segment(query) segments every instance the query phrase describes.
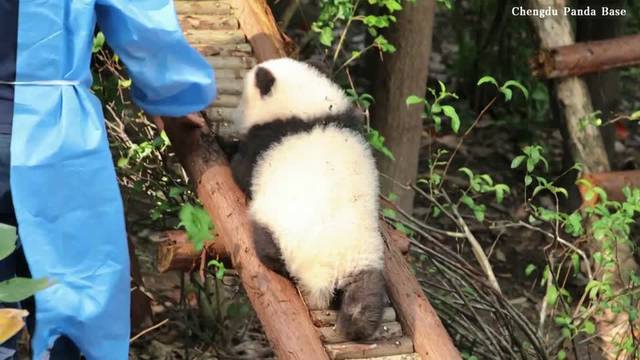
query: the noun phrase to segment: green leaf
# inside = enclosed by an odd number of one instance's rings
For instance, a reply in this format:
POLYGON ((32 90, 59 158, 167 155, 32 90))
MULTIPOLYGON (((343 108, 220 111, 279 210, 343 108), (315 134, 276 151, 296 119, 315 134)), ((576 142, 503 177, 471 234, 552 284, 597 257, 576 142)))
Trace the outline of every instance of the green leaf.
POLYGON ((384 217, 389 217, 387 218, 395 219, 397 215, 396 211, 392 209, 388 208, 384 208, 386 209, 383 209, 382 213, 384 217))
POLYGON ((524 95, 526 99, 527 97, 528 99, 529 94, 527 89, 521 84, 518 82, 514 80, 508 80, 503 86, 503 88, 507 88, 511 86, 518 88, 524 95))
POLYGON ((534 197, 542 190, 546 189, 545 188, 544 186, 538 185, 534 190, 531 196, 534 197))
POLYGON ((206 264, 209 266, 215 266, 216 270, 215 277, 219 280, 223 280, 226 269, 223 263, 216 260, 211 260, 206 264))
POLYGON ((513 169, 518 168, 521 164, 526 158, 526 156, 524 155, 520 155, 513 159, 513 160, 511 164, 511 168, 513 169))
POLYGON ((532 177, 530 175, 526 175, 525 178, 525 186, 529 186, 532 182, 532 177))
POLYGON ((117 163, 117 167, 120 168, 124 168, 128 167, 129 163, 129 158, 125 157, 122 157, 118 159, 117 163))
POLYGON ((530 276, 536 269, 537 268, 536 265, 532 264, 529 264, 525 269, 525 274, 526 276, 530 276))
POLYGON ((329 27, 325 27, 321 29, 320 34, 320 43, 328 47, 332 45, 334 37, 333 33, 333 29, 329 27))
POLYGON ((11 303, 21 301, 46 288, 52 285, 48 279, 35 279, 19 277, 16 277, 0 283, 0 302, 11 303))
POLYGON ((484 205, 480 205, 473 209, 474 216, 479 222, 483 222, 485 218, 486 207, 484 205))
POLYGON ((551 285, 547 286, 547 290, 546 294, 547 302, 550 305, 555 305, 557 301, 558 297, 558 290, 553 284, 549 284, 551 285))
POLYGON ((409 106, 411 105, 422 104, 424 103, 424 99, 419 97, 415 95, 410 95, 412 96, 407 97, 406 101, 406 105, 409 106))
POLYGON ((571 259, 573 267, 573 269, 576 274, 580 272, 580 258, 578 254, 572 254, 571 259))
POLYGON ((595 334, 596 328, 595 324, 592 322, 588 320, 587 319, 583 325, 582 329, 586 334, 591 335, 595 334))
POLYGON ((636 120, 640 120, 640 111, 635 111, 635 112, 631 114, 630 119, 630 120, 634 121, 636 120))
POLYGON ((509 193, 510 189, 507 185, 503 184, 497 184, 494 188, 494 190, 496 194, 496 200, 499 204, 503 201, 505 193, 509 193))
POLYGON ((561 194, 565 196, 565 198, 569 198, 568 193, 564 188, 558 187, 554 187, 554 192, 557 193, 561 194))
POLYGON ((512 96, 512 90, 508 88, 502 87, 498 90, 502 93, 503 93, 507 102, 511 100, 512 96))
POLYGON ((377 130, 373 129, 369 129, 368 136, 368 141, 371 146, 376 150, 382 152, 386 156, 393 161, 395 161, 395 158, 391 150, 387 148, 384 144, 384 138, 377 130))
POLYGON ((560 350, 557 355, 557 359, 560 360, 565 360, 567 357, 567 355, 565 351, 564 350, 560 350))
POLYGON ((471 182, 474 176, 472 171, 468 168, 466 167, 462 167, 458 169, 460 170, 458 171, 462 172, 468 176, 470 182, 471 182))
POLYGON ((442 109, 445 115, 449 117, 451 120, 451 124, 452 128, 455 133, 458 133, 460 126, 460 120, 456 111, 453 107, 448 105, 443 105, 442 109))
POLYGON ((5 224, 0 224, 0 260, 6 258, 13 253, 16 247, 17 232, 15 227, 5 224))
POLYGON ((131 87, 132 81, 131 79, 127 79, 125 80, 119 79, 118 82, 118 87, 122 89, 127 89, 131 87))
POLYGON ((95 37, 93 41, 92 53, 96 53, 100 50, 101 50, 105 42, 105 37, 103 33, 101 32, 99 32, 95 37))
POLYGON ((477 86, 479 86, 485 83, 490 83, 498 87, 498 84, 496 80, 492 77, 487 75, 488 76, 484 76, 477 82, 477 86))
POLYGON ((203 247, 205 242, 213 239, 211 232, 214 226, 207 212, 202 207, 195 207, 190 204, 184 204, 179 213, 180 222, 179 226, 183 226, 187 233, 188 237, 193 243, 197 251, 200 251, 203 247))

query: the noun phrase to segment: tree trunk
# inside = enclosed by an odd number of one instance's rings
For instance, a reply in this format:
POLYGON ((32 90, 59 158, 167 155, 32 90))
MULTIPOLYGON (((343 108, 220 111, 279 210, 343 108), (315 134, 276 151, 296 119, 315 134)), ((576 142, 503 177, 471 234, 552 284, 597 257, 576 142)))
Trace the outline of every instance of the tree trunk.
MULTIPOLYGON (((562 116, 568 137, 569 148, 574 161, 584 164, 583 172, 587 174, 610 171, 610 166, 601 135, 598 128, 589 125, 583 128, 580 123, 581 119, 593 112, 591 98, 585 81, 576 77, 569 77, 554 80, 553 86, 558 108, 562 116)), ((544 9, 549 7, 557 9, 559 15, 541 18, 537 17, 530 17, 533 23, 540 40, 542 48, 547 49, 574 44, 573 32, 568 18, 563 15, 563 8, 566 4, 566 0, 529 0, 529 8, 544 9)), ((606 310, 603 314, 597 316, 598 332, 605 355, 609 358, 616 358, 617 349, 612 340, 629 331, 629 318, 627 313, 615 314, 606 310)), ((616 253, 618 260, 618 267, 613 269, 596 269, 604 279, 628 279, 628 274, 634 270, 637 274, 638 267, 634 260, 631 250, 627 244, 618 243, 616 253)), ((588 245, 590 252, 604 251, 602 244, 590 236, 588 245)), ((613 285, 615 292, 622 290, 626 285, 616 280, 613 285)))
POLYGON ((379 155, 378 167, 381 173, 385 175, 381 179, 381 189, 386 196, 391 191, 399 196, 398 205, 408 212, 412 211, 414 194, 412 190, 405 189, 401 184, 407 184, 414 181, 417 175, 418 159, 422 129, 421 108, 417 106, 408 107, 405 102, 406 98, 411 95, 423 96, 426 91, 429 58, 431 51, 432 32, 435 8, 433 0, 421 0, 414 3, 403 1, 404 8, 397 16, 397 22, 390 27, 385 35, 388 41, 396 47, 396 52, 392 54, 385 54, 378 67, 374 95, 375 101, 372 114, 372 126, 384 136, 386 146, 394 153, 395 161, 379 155))
MULTIPOLYGON (((621 91, 619 72, 616 70, 611 70, 587 75, 584 78, 587 83, 593 103, 594 108, 601 111, 604 119, 610 118, 614 110, 618 108, 621 91)), ((622 34, 623 16, 615 17, 607 16, 609 17, 579 17, 577 20, 577 30, 576 39, 578 42, 608 39, 612 39, 622 34)), ((615 128, 612 124, 601 128, 603 139, 612 169, 619 169, 618 162, 615 155, 614 145, 615 141, 615 128)), ((624 8, 626 0, 579 0, 579 6, 590 6, 596 8, 603 6, 607 6, 613 8, 624 8)))

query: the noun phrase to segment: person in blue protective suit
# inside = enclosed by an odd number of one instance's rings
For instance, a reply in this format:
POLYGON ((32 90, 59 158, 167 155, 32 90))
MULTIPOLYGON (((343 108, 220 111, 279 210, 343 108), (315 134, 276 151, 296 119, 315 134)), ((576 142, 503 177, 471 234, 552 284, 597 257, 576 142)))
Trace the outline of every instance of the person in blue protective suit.
MULTIPOLYGON (((214 73, 210 66, 184 39, 171 0, 0 0, 0 222, 17 223, 21 250, 0 264, 0 280, 18 275, 52 279, 56 284, 35 295, 35 324, 31 324, 33 359, 78 359, 78 350, 89 360, 119 360, 128 358, 130 327, 130 278, 123 206, 111 157, 100 103, 90 90, 92 80, 90 69, 93 36, 96 22, 109 44, 124 62, 132 79, 132 98, 148 115, 180 118, 206 108, 215 97, 214 73)), ((0 358, 10 358, 15 341, 0 346, 0 358)))

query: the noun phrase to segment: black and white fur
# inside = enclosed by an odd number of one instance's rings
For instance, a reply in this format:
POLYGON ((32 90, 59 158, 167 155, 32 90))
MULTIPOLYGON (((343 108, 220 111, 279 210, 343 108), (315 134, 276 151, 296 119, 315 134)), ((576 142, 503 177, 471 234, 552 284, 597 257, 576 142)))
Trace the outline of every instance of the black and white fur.
POLYGON ((371 150, 361 131, 361 116, 338 86, 310 65, 286 58, 263 62, 247 73, 242 98, 236 112, 236 124, 243 138, 238 153, 232 162, 234 177, 250 198, 249 209, 254 228, 254 239, 257 253, 261 261, 272 270, 294 279, 312 309, 327 309, 336 294, 340 292, 337 329, 351 340, 368 339, 380 325, 384 305, 383 244, 378 225, 378 175, 371 150))

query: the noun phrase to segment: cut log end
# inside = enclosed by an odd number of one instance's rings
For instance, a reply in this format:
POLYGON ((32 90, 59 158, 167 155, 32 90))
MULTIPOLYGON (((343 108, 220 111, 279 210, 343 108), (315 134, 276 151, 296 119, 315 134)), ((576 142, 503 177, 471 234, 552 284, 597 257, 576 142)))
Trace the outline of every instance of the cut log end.
MULTIPOLYGON (((171 230, 163 233, 163 241, 158 247, 156 253, 156 267, 158 271, 162 273, 170 271, 183 271, 188 272, 199 267, 201 259, 201 252, 196 250, 192 243, 190 242, 186 233, 180 230, 171 230)), ((206 261, 214 258, 221 259, 229 257, 221 240, 219 239, 205 244, 206 254, 206 261)))

